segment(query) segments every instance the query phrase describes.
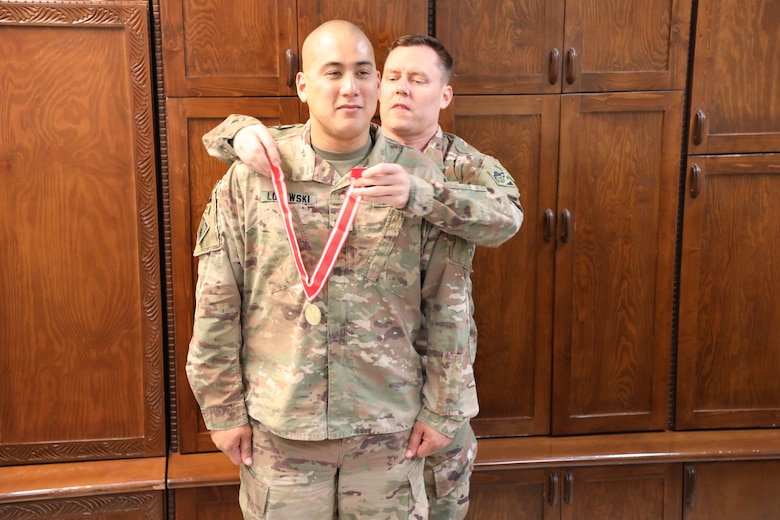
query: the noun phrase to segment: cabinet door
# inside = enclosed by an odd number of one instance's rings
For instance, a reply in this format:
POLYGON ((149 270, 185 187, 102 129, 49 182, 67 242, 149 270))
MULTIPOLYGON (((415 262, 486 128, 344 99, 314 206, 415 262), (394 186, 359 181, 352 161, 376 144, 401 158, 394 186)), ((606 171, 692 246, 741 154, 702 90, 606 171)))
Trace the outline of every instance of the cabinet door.
POLYGON ((777 490, 780 480, 780 460, 766 461, 717 462, 689 464, 685 469, 685 490, 683 519, 688 520, 731 520, 735 519, 758 520, 777 518, 780 507, 780 495, 777 490))
POLYGON ((780 2, 773 0, 699 0, 698 5, 697 35, 693 61, 693 75, 691 91, 690 129, 688 149, 690 154, 720 154, 780 151, 780 66, 780 32, 777 27, 780 16, 780 2))
POLYGON ((166 94, 170 97, 197 96, 224 96, 295 95, 294 77, 298 69, 298 36, 296 32, 296 2, 289 0, 268 0, 260 2, 249 0, 232 0, 228 2, 207 2, 192 0, 167 0, 160 3, 163 61, 166 94))
POLYGON ((677 427, 683 429, 776 426, 780 415, 780 304, 777 296, 780 289, 780 221, 776 215, 776 206, 780 196, 780 154, 764 155, 705 156, 689 158, 684 210, 680 292, 680 319, 678 345, 677 427))
POLYGON ((239 485, 223 485, 176 489, 171 492, 175 510, 175 516, 170 520, 189 520, 193 519, 204 520, 242 520, 243 516, 239 504, 239 485))
POLYGON ((561 108, 560 162, 558 202, 559 228, 556 253, 553 394, 553 434, 565 434, 653 430, 663 430, 667 422, 674 264, 683 92, 564 95, 561 108))
POLYGON ((298 31, 301 43, 306 36, 321 23, 333 19, 341 19, 350 21, 362 28, 373 44, 378 69, 382 70, 389 45, 397 38, 403 35, 417 33, 428 34, 428 0, 398 0, 390 2, 386 0, 298 0, 298 31))
POLYGON ((187 382, 185 371, 186 356, 193 326, 194 290, 197 279, 197 259, 192 256, 197 231, 201 216, 215 183, 227 170, 228 166, 209 156, 201 141, 203 135, 232 113, 250 114, 260 119, 267 125, 289 124, 298 121, 298 98, 273 98, 211 99, 168 99, 169 168, 171 236, 175 341, 176 359, 175 382, 176 398, 173 404, 178 407, 176 430, 173 435, 180 443, 181 454, 214 449, 204 425, 196 402, 187 382))
POLYGON ((680 518, 680 506, 682 499, 682 476, 680 464, 642 464, 638 465, 570 468, 562 470, 561 520, 604 519, 661 520, 675 520, 680 518))
POLYGON ((468 515, 467 520, 558 520, 560 516, 560 507, 558 502, 557 471, 550 471, 542 469, 528 469, 524 470, 477 470, 472 474, 468 515))
POLYGON ((691 10, 691 0, 615 0, 608 2, 585 0, 566 0, 565 18, 566 22, 563 55, 563 91, 568 92, 591 92, 647 90, 681 90, 685 88, 691 10))
POLYGON ((164 366, 155 138, 149 43, 149 11, 145 4, 102 4, 96 16, 96 6, 3 3, 0 36, 2 59, 0 118, 0 191, 2 254, 0 258, 0 417, 0 465, 152 456, 165 454, 164 366))
POLYGON ((455 59, 452 84, 456 94, 552 93, 561 91, 561 57, 563 37, 564 0, 500 0, 488 2, 471 2, 455 0, 436 0, 435 36, 445 45, 455 59))
POLYGON ((554 247, 553 230, 545 220, 546 209, 554 208, 557 177, 557 141, 560 95, 548 96, 457 96, 442 118, 444 127, 460 136, 484 153, 497 157, 513 176, 520 191, 525 213, 524 223, 517 235, 497 249, 478 248, 474 262, 473 290, 478 337, 478 348, 475 369, 481 411, 472 424, 479 436, 505 436, 549 433, 549 423, 553 263, 554 247))

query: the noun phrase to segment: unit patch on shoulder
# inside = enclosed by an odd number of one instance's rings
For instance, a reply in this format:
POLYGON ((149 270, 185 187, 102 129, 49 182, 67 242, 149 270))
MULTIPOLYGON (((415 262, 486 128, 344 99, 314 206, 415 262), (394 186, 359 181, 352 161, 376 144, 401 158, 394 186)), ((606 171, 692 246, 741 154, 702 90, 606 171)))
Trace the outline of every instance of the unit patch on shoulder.
POLYGON ((221 245, 221 239, 218 227, 217 208, 217 192, 221 184, 219 181, 213 190, 202 216, 196 237, 196 245, 194 249, 193 255, 198 256, 220 249, 221 245))

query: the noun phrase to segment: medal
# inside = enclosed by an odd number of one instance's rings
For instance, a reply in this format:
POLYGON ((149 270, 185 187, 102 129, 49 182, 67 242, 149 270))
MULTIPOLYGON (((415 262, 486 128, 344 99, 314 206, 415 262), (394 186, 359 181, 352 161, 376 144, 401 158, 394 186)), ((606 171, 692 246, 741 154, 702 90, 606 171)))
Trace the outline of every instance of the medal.
POLYGON ((322 315, 320 309, 314 304, 310 302, 307 302, 304 307, 304 316, 306 321, 311 325, 318 325, 321 321, 322 315))
POLYGON ((292 255, 308 301, 304 308, 304 316, 307 322, 313 325, 320 323, 322 316, 320 309, 315 305, 311 303, 321 291, 335 265, 336 260, 346 240, 355 218, 362 197, 353 195, 353 180, 360 177, 365 168, 352 168, 351 173, 351 180, 346 192, 345 199, 339 211, 333 228, 329 234, 321 256, 311 277, 308 273, 303 263, 298 242, 293 224, 286 185, 282 172, 272 165, 272 181, 280 209, 284 220, 285 228, 292 255))

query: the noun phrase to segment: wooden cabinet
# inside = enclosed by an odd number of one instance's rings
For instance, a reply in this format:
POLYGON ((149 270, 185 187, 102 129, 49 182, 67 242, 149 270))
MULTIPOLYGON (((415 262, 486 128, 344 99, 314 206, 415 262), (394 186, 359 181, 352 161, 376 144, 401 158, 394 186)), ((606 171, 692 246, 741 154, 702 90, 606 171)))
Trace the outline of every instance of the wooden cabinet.
POLYGON ((683 516, 683 520, 731 520, 735 519, 756 520, 776 518, 780 509, 780 495, 777 491, 780 480, 780 460, 764 461, 714 462, 704 462, 685 465, 685 490, 683 516))
POLYGON ((456 58, 452 83, 456 94, 507 94, 652 90, 679 90, 685 87, 691 8, 691 0, 662 0, 597 2, 586 0, 503 0, 488 2, 436 0, 436 35, 456 58))
POLYGON ((175 515, 169 520, 189 520, 197 518, 203 520, 243 520, 243 516, 239 504, 239 485, 223 485, 221 486, 208 486, 176 489, 170 492, 170 499, 174 504, 175 515))
POLYGON ((683 92, 675 92, 569 95, 562 97, 556 240, 555 306, 552 433, 557 434, 654 430, 664 429, 667 421, 668 371, 671 355, 671 328, 677 199, 683 92))
POLYGON ((0 234, 5 252, 0 259, 0 338, 0 466, 89 460, 160 456, 165 454, 166 425, 164 395, 163 336, 155 140, 147 4, 112 3, 99 6, 32 3, 3 3, 0 36, 3 57, 0 114, 0 168, 2 174, 0 234))
POLYGON ((197 279, 197 259, 193 257, 195 237, 203 211, 215 184, 225 173, 228 166, 209 156, 201 141, 202 136, 231 113, 252 114, 268 125, 296 123, 299 119, 299 100, 295 98, 177 98, 167 100, 168 121, 170 208, 174 316, 176 353, 175 358, 175 406, 177 410, 178 426, 175 432, 177 442, 182 453, 215 449, 203 422, 197 403, 189 387, 185 371, 186 358, 193 327, 194 290, 197 279))
POLYGON ((690 156, 688 160, 683 231, 681 274, 677 396, 677 427, 686 429, 777 426, 780 417, 780 319, 777 291, 780 286, 780 221, 774 216, 776 201, 780 199, 780 154, 690 156))
POLYGON ((664 429, 667 420, 668 370, 671 354, 671 327, 677 197, 682 119, 682 91, 551 96, 456 96, 442 123, 485 153, 500 157, 520 186, 526 215, 522 230, 509 243, 496 250, 478 249, 474 264, 474 294, 479 340, 476 368, 481 414, 472 422, 480 436, 587 433, 664 429))
POLYGON ((545 468, 533 469, 475 471, 472 479, 468 520, 571 520, 613 518, 630 518, 634 520, 679 520, 682 491, 682 477, 680 464, 645 464, 641 465, 545 468))
POLYGON ((454 55, 454 102, 442 125, 484 152, 499 157, 518 183, 526 213, 522 230, 512 241, 496 250, 478 249, 474 264, 474 297, 479 338, 476 370, 481 412, 473 422, 480 436, 592 433, 665 429, 667 423, 672 334, 676 221, 684 97, 691 10, 691 0, 598 3, 581 0, 534 0, 481 3, 439 0, 436 4, 436 34, 454 55), (501 38, 483 38, 484 34, 500 34, 501 38))
POLYGON ((776 30, 780 14, 780 3, 772 0, 699 0, 692 82, 688 153, 693 154, 725 154, 763 152, 780 152, 780 66, 780 33, 776 30))
POLYGON ((694 51, 681 258, 676 427, 683 429, 753 427, 776 427, 780 419, 780 381, 776 375, 780 366, 779 311, 776 294, 780 281, 780 229, 772 207, 780 194, 780 69, 775 64, 780 57, 780 37, 775 29, 780 18, 780 3, 770 0, 701 0, 698 4, 696 43, 694 51))
POLYGON ((553 291, 555 239, 538 218, 549 208, 556 209, 560 96, 534 96, 457 96, 441 118, 442 127, 459 135, 486 153, 499 157, 503 165, 511 172, 522 191, 521 198, 526 215, 522 230, 499 249, 477 248, 474 264, 474 298, 479 344, 475 367, 481 412, 472 423, 479 436, 541 435, 550 433, 550 401, 553 291))
POLYGON ((165 89, 167 97, 224 96, 295 96, 295 74, 299 70, 300 48, 306 36, 322 22, 332 19, 349 19, 365 30, 373 44, 380 69, 390 43, 398 36, 410 33, 427 33, 427 0, 408 0, 391 4, 378 0, 349 1, 285 0, 264 1, 240 0, 228 2, 200 2, 192 0, 172 0, 161 3, 163 62, 166 81, 165 89))

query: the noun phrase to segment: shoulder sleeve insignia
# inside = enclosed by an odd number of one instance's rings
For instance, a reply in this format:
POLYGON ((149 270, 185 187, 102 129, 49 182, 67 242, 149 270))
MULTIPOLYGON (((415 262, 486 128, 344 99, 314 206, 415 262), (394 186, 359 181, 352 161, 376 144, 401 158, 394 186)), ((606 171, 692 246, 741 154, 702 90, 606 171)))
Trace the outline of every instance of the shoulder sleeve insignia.
POLYGON ((221 245, 221 238, 218 227, 217 208, 217 193, 221 185, 221 181, 216 183, 202 216, 196 237, 196 243, 193 255, 198 256, 220 249, 221 245))

